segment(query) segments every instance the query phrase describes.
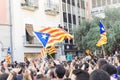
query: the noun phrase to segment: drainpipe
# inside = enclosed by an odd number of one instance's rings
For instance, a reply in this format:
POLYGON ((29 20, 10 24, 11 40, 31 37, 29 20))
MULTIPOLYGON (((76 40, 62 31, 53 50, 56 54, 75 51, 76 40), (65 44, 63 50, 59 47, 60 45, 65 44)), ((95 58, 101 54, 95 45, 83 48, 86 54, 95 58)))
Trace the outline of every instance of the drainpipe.
POLYGON ((13 32, 12 27, 12 10, 11 1, 13 0, 9 0, 9 18, 10 30, 10 43, 11 55, 11 62, 13 62, 13 56, 14 58, 13 53, 13 41, 12 30, 13 32))

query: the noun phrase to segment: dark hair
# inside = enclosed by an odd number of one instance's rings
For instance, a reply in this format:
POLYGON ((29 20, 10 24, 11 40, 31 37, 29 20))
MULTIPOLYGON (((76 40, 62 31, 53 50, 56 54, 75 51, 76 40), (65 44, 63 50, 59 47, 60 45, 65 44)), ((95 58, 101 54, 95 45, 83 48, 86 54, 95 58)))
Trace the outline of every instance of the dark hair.
POLYGON ((60 65, 59 65, 57 66, 56 67, 55 72, 58 78, 63 78, 64 76, 66 71, 64 67, 60 65))
POLYGON ((108 72, 109 75, 117 74, 117 70, 115 66, 108 64, 106 64, 102 66, 101 69, 102 69, 107 72, 108 72))
POLYGON ((110 80, 110 77, 108 73, 103 70, 95 70, 91 73, 90 78, 89 80, 110 80))
POLYGON ((76 76, 76 80, 89 80, 89 76, 88 72, 85 71, 80 69, 77 69, 73 71, 73 74, 77 75, 76 76))
POLYGON ((101 68, 104 64, 107 64, 107 61, 105 59, 101 58, 97 61, 98 67, 100 70, 101 68))

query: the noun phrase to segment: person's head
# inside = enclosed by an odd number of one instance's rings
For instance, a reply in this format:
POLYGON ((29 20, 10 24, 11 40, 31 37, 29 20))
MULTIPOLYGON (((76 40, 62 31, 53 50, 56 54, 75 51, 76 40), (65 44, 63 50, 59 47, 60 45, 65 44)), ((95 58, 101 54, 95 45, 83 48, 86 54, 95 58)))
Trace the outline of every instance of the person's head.
POLYGON ((78 79, 83 80, 89 80, 89 76, 88 72, 85 71, 80 69, 77 69, 72 72, 74 76, 72 79, 73 80, 80 80, 78 79))
POLYGON ((110 80, 110 77, 108 73, 103 70, 96 70, 92 72, 90 76, 89 80, 110 80))
POLYGON ((106 64, 102 66, 101 69, 107 72, 108 72, 108 73, 110 76, 114 74, 117 74, 117 70, 115 66, 108 64, 106 64))
POLYGON ((101 69, 101 67, 105 64, 107 64, 107 61, 105 59, 101 58, 97 61, 97 68, 100 69, 101 69))
POLYGON ((60 65, 58 65, 57 67, 56 65, 55 74, 56 78, 63 78, 65 74, 66 71, 64 67, 60 65))

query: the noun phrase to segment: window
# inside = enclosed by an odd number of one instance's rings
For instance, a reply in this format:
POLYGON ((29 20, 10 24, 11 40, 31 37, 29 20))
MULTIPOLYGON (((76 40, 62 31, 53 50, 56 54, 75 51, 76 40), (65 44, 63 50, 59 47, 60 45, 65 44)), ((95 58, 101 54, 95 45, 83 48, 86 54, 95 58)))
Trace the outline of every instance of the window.
POLYGON ((97 0, 97 7, 100 7, 101 5, 101 0, 97 0))
POLYGON ((34 37, 33 33, 34 29, 33 31, 33 26, 31 24, 27 24, 25 25, 26 37, 26 41, 28 41, 31 45, 33 43, 34 37))
POLYGON ((62 2, 66 3, 66 0, 62 0, 62 2))
POLYGON ((70 4, 70 0, 67 0, 67 3, 70 4))
POLYGON ((77 1, 77 5, 80 9, 80 5, 79 0, 77 0, 78 2, 77 1))
POLYGON ((107 0, 107 5, 111 4, 111 0, 107 0))
POLYGON ((80 16, 78 16, 78 22, 80 26, 81 21, 80 16))
POLYGON ((68 3, 67 5, 68 13, 71 13, 71 7, 68 3))
POLYGON ((81 8, 85 9, 85 5, 84 0, 81 0, 81 8))
POLYGON ((106 4, 106 0, 102 0, 102 6, 105 6, 106 4))
POLYGON ((117 2, 117 0, 113 0, 113 4, 116 4, 117 2))
POLYGON ((70 42, 70 44, 73 44, 73 39, 71 39, 70 42))
POLYGON ((66 12, 66 4, 64 3, 62 4, 63 10, 63 12, 66 12))
POLYGON ((72 0, 72 5, 75 6, 75 0, 72 0))
POLYGON ((77 16, 73 15, 73 24, 76 24, 76 17, 77 16))
POLYGON ((76 10, 76 7, 74 6, 72 6, 72 14, 75 14, 76 10))
POLYGON ((65 43, 68 43, 68 39, 65 39, 65 43))
POLYGON ((71 23, 71 14, 68 13, 68 22, 71 23))
POLYGON ((66 22, 67 22, 67 16, 66 12, 63 12, 63 21, 66 22))
POLYGON ((96 0, 92 0, 92 8, 95 8, 96 6, 96 0))
POLYGON ((69 26, 69 33, 73 34, 72 33, 72 24, 69 24, 68 28, 69 26))
POLYGON ((22 0, 21 4, 22 8, 24 8, 33 9, 33 10, 38 8, 38 0, 22 0))

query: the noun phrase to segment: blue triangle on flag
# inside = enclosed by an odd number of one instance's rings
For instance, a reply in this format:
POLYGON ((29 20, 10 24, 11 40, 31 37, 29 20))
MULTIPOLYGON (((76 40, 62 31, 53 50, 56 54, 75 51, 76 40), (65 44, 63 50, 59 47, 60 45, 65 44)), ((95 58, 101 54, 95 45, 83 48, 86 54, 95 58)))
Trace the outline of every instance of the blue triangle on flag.
POLYGON ((42 44, 45 48, 46 46, 46 45, 49 39, 50 35, 50 34, 38 32, 34 32, 34 34, 37 38, 42 44))
POLYGON ((9 46, 7 52, 9 54, 11 54, 11 50, 9 46))
POLYGON ((103 34, 105 31, 103 23, 100 21, 99 24, 100 30, 100 34, 103 34))

